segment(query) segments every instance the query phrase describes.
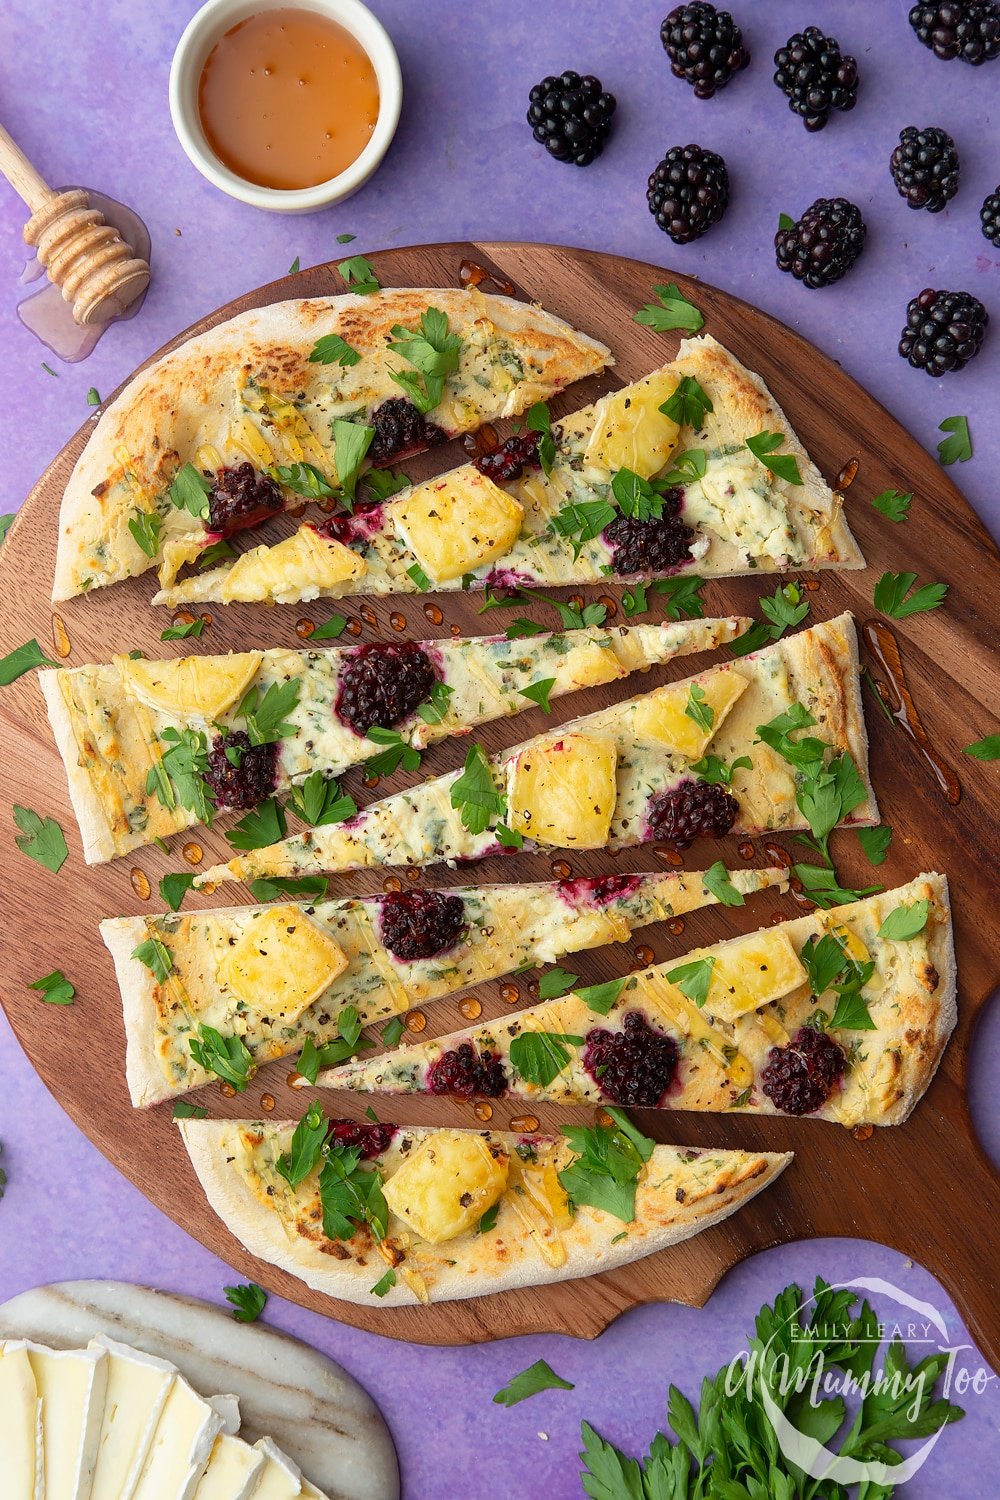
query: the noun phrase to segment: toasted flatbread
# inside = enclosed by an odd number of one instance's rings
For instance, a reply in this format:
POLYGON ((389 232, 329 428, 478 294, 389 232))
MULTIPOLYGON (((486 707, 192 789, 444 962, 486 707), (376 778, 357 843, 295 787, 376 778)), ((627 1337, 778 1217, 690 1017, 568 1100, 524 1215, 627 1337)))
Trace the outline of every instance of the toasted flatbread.
MULTIPOLYGON (((896 1125, 905 1120, 930 1083, 956 1021, 956 970, 947 881, 941 874, 922 875, 906 886, 698 950, 626 978, 613 997, 607 990, 576 992, 489 1023, 321 1072, 319 1085, 371 1093, 442 1092, 446 1072, 434 1065, 466 1044, 477 1058, 489 1059, 490 1086, 533 1101, 623 1103, 615 1094, 624 1077, 607 1063, 627 1042, 626 1017, 639 1015, 656 1036, 646 1034, 645 1094, 627 1103, 669 1109, 777 1114, 798 1113, 846 1125, 896 1125), (843 1053, 844 1074, 812 1109, 782 1108, 787 1098, 763 1076, 776 1048, 796 1050, 799 1031, 818 1022, 843 1053), (875 968, 860 990, 865 1004, 840 1007, 832 983, 816 994, 801 962, 802 948, 831 934, 840 939, 848 956, 875 968), (545 1074, 526 1078, 517 1072, 518 1038, 529 1033, 575 1036, 580 1044, 560 1043, 562 1067, 552 1074, 551 1053, 546 1054, 545 1074), (878 936, 883 921, 898 907, 928 902, 927 925, 914 937, 900 941, 878 936), (714 960, 708 994, 699 1007, 681 989, 686 964, 714 960), (662 1054, 659 1073, 650 1064, 653 1043, 667 1037, 673 1045, 662 1054)), ((791 1099, 797 1104, 819 1101, 819 1093, 791 1099)), ((529 1075, 537 1060, 523 1059, 529 1075)))
POLYGON ((237 1239, 254 1255, 295 1275, 312 1288, 337 1299, 381 1307, 453 1300, 597 1274, 684 1240, 728 1216, 771 1183, 790 1162, 791 1155, 655 1146, 640 1172, 631 1222, 579 1201, 572 1214, 559 1175, 576 1157, 565 1139, 505 1133, 361 1126, 360 1133, 391 1132, 390 1143, 366 1164, 381 1173, 389 1209, 381 1247, 368 1227, 359 1228, 346 1240, 325 1235, 317 1170, 293 1190, 275 1168, 278 1158, 290 1148, 293 1122, 185 1120, 178 1122, 193 1165, 213 1209, 237 1239))
MULTIPOLYGON (((203 1023, 241 1039, 258 1065, 300 1050, 308 1038, 319 1048, 339 1036, 341 1014, 351 1005, 364 1026, 526 967, 555 962, 570 953, 626 940, 634 930, 718 902, 718 896, 704 885, 701 872, 672 872, 520 885, 456 887, 445 893, 427 892, 225 909, 104 920, 100 932, 114 960, 122 1000, 127 1043, 126 1072, 132 1104, 143 1107, 207 1083, 213 1076, 191 1058, 190 1043, 203 1023), (406 914, 417 903, 443 905, 446 914, 445 947, 427 957, 400 957, 388 944, 406 950, 406 914), (165 982, 133 954, 152 938, 169 957, 173 972, 165 982), (297 1015, 282 1005, 291 971, 299 987, 297 1015), (398 913, 395 939, 383 926, 387 905, 398 913), (324 945, 324 938, 336 944, 348 961, 339 972, 336 951, 324 945)), ((732 871, 732 883, 744 896, 787 882, 783 868, 732 871)))
POLYGON ((477 859, 511 846, 505 816, 518 837, 529 827, 533 844, 621 849, 656 838, 658 798, 694 778, 691 769, 708 753, 728 765, 747 756, 752 766, 735 768, 727 792, 737 803, 732 833, 784 831, 808 826, 796 802, 797 784, 794 766, 758 737, 758 728, 801 702, 819 728, 817 735, 837 754, 851 755, 866 795, 845 820, 855 826, 877 822, 877 808, 868 777, 867 739, 860 697, 856 630, 848 614, 779 640, 768 648, 568 723, 479 764, 480 780, 488 773, 496 799, 486 826, 474 832, 464 823, 458 772, 444 775, 370 805, 347 825, 316 829, 248 853, 199 877, 199 883, 386 865, 422 866, 444 861, 477 859))
MULTIPOLYGON (((168 497, 170 482, 187 462, 211 479, 219 468, 250 462, 258 472, 308 462, 335 486, 337 470, 331 422, 339 418, 365 421, 388 399, 405 397, 391 372, 413 371, 403 357, 388 350, 396 326, 415 330, 429 307, 441 310, 463 342, 458 370, 447 379, 441 401, 427 413, 431 442, 472 430, 486 421, 516 414, 612 361, 608 349, 536 306, 467 289, 405 289, 276 303, 242 313, 179 345, 136 376, 101 416, 69 480, 62 503, 53 596, 56 601, 160 567, 162 584, 223 534, 168 497), (319 339, 337 334, 360 359, 351 365, 310 359, 319 339), (128 524, 156 516, 146 551, 128 524)), ((301 504, 302 494, 281 481, 285 504, 301 504)), ((406 442, 409 453, 427 445, 420 439, 406 442)))
POLYGON ((556 424, 554 460, 548 475, 531 462, 517 478, 496 483, 473 462, 400 494, 373 512, 317 530, 308 525, 300 536, 167 587, 154 602, 169 604, 253 598, 292 602, 323 596, 454 590, 487 585, 559 586, 694 573, 707 577, 821 568, 860 569, 865 563, 844 516, 843 497, 829 488, 761 380, 708 335, 682 342, 677 360, 556 424), (674 472, 663 515, 669 518, 677 509, 685 531, 671 530, 673 542, 637 543, 635 531, 661 532, 667 524, 640 517, 626 546, 621 530, 622 504, 611 485, 618 469, 630 469, 644 480, 674 472), (696 381, 713 404, 696 426, 678 425, 661 410, 681 380, 696 381), (764 433, 774 437, 786 462, 795 460, 799 484, 774 472, 750 450, 746 441, 764 433), (337 577, 324 584, 317 567, 305 573, 298 564, 307 531, 310 546, 321 556, 327 551, 337 577), (348 570, 342 553, 346 544, 356 563, 348 570))

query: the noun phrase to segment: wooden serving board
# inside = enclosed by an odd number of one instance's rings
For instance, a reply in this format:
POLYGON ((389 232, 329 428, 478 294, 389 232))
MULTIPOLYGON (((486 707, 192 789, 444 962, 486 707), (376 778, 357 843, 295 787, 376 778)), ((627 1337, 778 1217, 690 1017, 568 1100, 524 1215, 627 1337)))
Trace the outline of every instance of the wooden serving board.
MULTIPOLYGON (((852 884, 900 884, 923 870, 945 870, 952 880, 960 981, 960 1020, 939 1074, 908 1124, 860 1140, 834 1126, 809 1121, 639 1112, 639 1124, 659 1140, 796 1151, 796 1161, 775 1185, 731 1219, 693 1240, 598 1278, 431 1307, 395 1310, 333 1302, 247 1254, 207 1206, 166 1107, 133 1112, 124 1086, 124 1032, 111 962, 97 934, 100 917, 157 909, 156 883, 164 872, 184 867, 179 836, 169 856, 156 848, 91 870, 83 865, 63 774, 34 679, 24 678, 0 694, 7 862, 0 962, 6 1013, 42 1079, 84 1132, 156 1205, 246 1277, 319 1312, 395 1338, 450 1345, 545 1329, 592 1337, 629 1306, 661 1298, 702 1305, 726 1270, 757 1249, 802 1237, 844 1235, 888 1243, 941 1278, 987 1357, 1000 1367, 1000 1275, 994 1237, 998 1177, 974 1139, 964 1092, 974 1018, 1000 975, 995 949, 995 880, 1000 858, 996 768, 960 755, 961 747, 995 729, 1000 571, 993 542, 948 477, 907 433, 834 363, 774 319, 720 291, 650 265, 576 250, 522 244, 439 244, 372 255, 382 285, 455 286, 465 256, 492 268, 531 298, 610 344, 616 368, 563 394, 553 411, 565 412, 671 358, 681 335, 655 333, 631 320, 656 283, 673 278, 706 315, 706 329, 763 377, 831 482, 854 456, 861 462, 846 499, 850 521, 870 563, 866 572, 818 575, 809 597, 814 620, 851 608, 860 622, 871 616, 873 584, 887 567, 951 583, 946 607, 896 625, 909 682, 935 746, 962 778, 961 802, 948 807, 924 761, 865 691, 874 780, 885 820, 896 830, 889 858, 875 874, 849 832, 833 836, 838 868, 852 884), (9 805, 15 801, 57 818, 67 832, 71 857, 56 878, 13 850, 9 805), (79 991, 72 1008, 49 1009, 25 985, 55 967, 64 967, 79 991), (868 502, 889 486, 916 492, 908 525, 887 523, 868 502), (129 884, 133 865, 152 882, 153 899, 143 903, 129 884)), ((0 653, 35 635, 46 647, 52 640, 50 593, 60 497, 92 424, 88 421, 41 477, 0 549, 0 653)), ((167 615, 151 611, 152 575, 61 606, 74 665, 136 647, 158 657, 167 615)), ((791 897, 766 895, 738 910, 695 913, 682 937, 658 927, 640 932, 628 946, 585 956, 571 966, 591 984, 642 963, 635 951, 647 943, 658 960, 796 910, 791 897)), ((444 623, 430 624, 419 599, 345 601, 350 618, 365 622, 359 640, 394 637, 389 614, 402 612, 411 639, 502 628, 510 614, 478 615, 476 596, 444 596, 444 623)), ((178 649, 208 652, 297 643, 296 621, 329 613, 322 601, 310 607, 217 607, 203 636, 178 649)), ((257 1116, 268 1093, 276 1099, 275 1118, 299 1116, 306 1100, 286 1086, 288 1063, 265 1068, 237 1101, 210 1087, 197 1096, 213 1113, 257 1116)), ((325 264, 254 291, 188 330, 184 338, 248 308, 287 298, 343 291, 335 268, 325 264)), ((493 750, 609 700, 604 687, 560 701, 552 720, 535 711, 484 729, 482 740, 493 750)), ((548 857, 523 855, 425 877, 439 883, 552 878, 548 857)), ((470 1105, 446 1100, 399 1101, 393 1112, 403 1123, 477 1124, 470 1105)), ((705 591, 707 612, 755 611, 761 587, 749 578, 712 582, 705 591)), ((620 856, 572 855, 575 874, 649 868, 657 862, 649 849, 620 856)), ((686 851, 688 868, 742 860, 732 840, 686 851)), ((462 461, 454 445, 405 466, 417 478, 462 461)), ((425 757, 424 775, 458 766, 464 750, 444 742, 425 757)), ((454 999, 430 1007, 428 1034, 463 1025, 454 999)), ((384 874, 368 873, 332 881, 332 893, 377 891, 384 874)), ((629 693, 694 669, 681 660, 621 689, 629 693)), ((229 856, 221 834, 196 833, 208 863, 229 856)), ((371 794, 354 773, 345 782, 364 802, 402 783, 401 777, 371 794)), ((360 1115, 361 1100, 328 1095, 330 1111, 360 1115)), ((486 1017, 506 1009, 496 985, 482 991, 486 1017)), ((567 1112, 540 1110, 542 1127, 557 1130, 567 1112)), ((490 1123, 503 1128, 517 1109, 500 1102, 490 1123)), ((552 624, 552 612, 538 603, 525 612, 552 624)), ((760 840, 749 863, 768 863, 760 840)), ((248 899, 233 887, 220 893, 225 900, 248 899)))

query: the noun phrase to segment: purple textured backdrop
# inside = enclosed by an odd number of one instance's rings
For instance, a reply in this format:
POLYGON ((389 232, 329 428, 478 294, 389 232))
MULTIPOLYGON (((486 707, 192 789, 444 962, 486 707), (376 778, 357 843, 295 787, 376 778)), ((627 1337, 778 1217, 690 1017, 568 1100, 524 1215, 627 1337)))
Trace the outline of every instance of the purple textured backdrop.
MULTIPOLYGON (((502 6, 377 0, 401 55, 406 93, 400 132, 382 169, 357 198, 325 214, 291 220, 265 216, 218 195, 189 166, 170 129, 165 92, 171 49, 195 6, 188 0, 137 6, 130 0, 6 0, 0 11, 0 71, 3 120, 52 182, 86 182, 134 204, 153 232, 154 282, 141 316, 111 331, 87 363, 44 372, 45 352, 15 319, 22 210, 13 193, 0 186, 0 269, 7 439, 0 453, 0 511, 14 510, 41 470, 86 415, 87 387, 106 392, 176 330, 244 290, 283 274, 297 255, 304 266, 338 255, 337 232, 355 233, 354 250, 463 237, 553 240, 621 252, 701 275, 780 316, 842 362, 933 451, 944 416, 969 415, 976 457, 953 474, 987 522, 998 530, 1000 332, 968 371, 937 383, 905 366, 894 353, 907 299, 926 284, 974 290, 1000 319, 1000 255, 979 235, 978 206, 1000 177, 995 118, 1000 62, 977 70, 936 61, 909 33, 901 0, 737 3, 754 63, 716 100, 703 104, 671 76, 657 37, 665 2, 509 0, 502 6), (620 100, 616 134, 601 160, 585 171, 552 162, 532 141, 522 117, 528 88, 545 73, 569 67, 596 72, 620 100), (811 293, 775 271, 770 243, 779 211, 798 213, 816 196, 844 193, 863 207, 870 243, 856 271, 836 288, 811 293), (821 23, 859 60, 863 84, 858 109, 809 137, 771 83, 770 53, 793 29, 821 23), (644 205, 645 178, 665 148, 692 140, 723 151, 734 180, 726 219, 698 244, 677 249, 658 232, 644 205), (911 213, 891 189, 887 159, 900 127, 940 123, 956 137, 963 162, 962 189, 941 216, 911 213)), ((595 1343, 536 1336, 465 1350, 430 1350, 390 1343, 271 1299, 266 1317, 340 1359, 378 1398, 397 1436, 407 1496, 577 1497, 581 1492, 576 1457, 581 1416, 633 1451, 642 1451, 664 1416, 668 1381, 695 1396, 702 1376, 736 1352, 758 1306, 790 1280, 880 1275, 941 1306, 957 1343, 968 1335, 933 1279, 879 1245, 827 1240, 764 1253, 729 1276, 704 1311, 656 1305, 626 1315, 595 1343), (489 1397, 513 1373, 542 1355, 577 1386, 505 1411, 489 1397)), ((48 1280, 84 1276, 119 1277, 219 1299, 229 1270, 160 1215, 77 1133, 43 1088, 0 1020, 0 1132, 10 1184, 0 1211, 0 1298, 48 1280)), ((994 1382, 905 1492, 916 1499, 945 1492, 954 1500, 996 1495, 1000 1406, 994 1382)), ((973 1103, 985 1141, 1000 1155, 1000 1123, 991 1082, 1000 1063, 1000 1023, 984 1022, 973 1103)))

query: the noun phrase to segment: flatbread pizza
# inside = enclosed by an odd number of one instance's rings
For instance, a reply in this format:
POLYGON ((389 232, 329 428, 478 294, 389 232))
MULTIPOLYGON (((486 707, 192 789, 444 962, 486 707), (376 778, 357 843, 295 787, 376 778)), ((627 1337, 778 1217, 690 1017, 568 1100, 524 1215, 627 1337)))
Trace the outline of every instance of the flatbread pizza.
POLYGON ((800 805, 805 768, 837 776, 837 820, 857 825, 878 821, 875 800, 868 778, 867 740, 860 697, 856 630, 848 614, 785 638, 760 651, 575 720, 492 757, 473 744, 464 768, 371 804, 346 824, 311 830, 249 852, 198 877, 200 883, 391 865, 423 866, 442 861, 473 860, 514 848, 624 849, 653 840, 685 845, 697 837, 807 828, 811 821, 800 805))
POLYGON ((744 616, 719 619, 585 628, 515 640, 495 636, 242 652, 159 661, 120 655, 109 664, 47 670, 38 677, 67 776, 88 863, 105 861, 214 817, 217 809, 246 811, 269 796, 293 791, 293 804, 314 824, 346 819, 357 810, 327 778, 387 751, 387 743, 421 748, 498 717, 512 715, 572 691, 625 679, 631 673, 731 641, 751 624, 744 616))
MULTIPOLYGON (((359 1045, 361 1028, 526 967, 555 963, 567 954, 627 940, 634 930, 716 903, 720 868, 711 876, 698 872, 612 876, 535 884, 456 887, 445 891, 422 888, 359 898, 292 901, 277 887, 273 904, 104 920, 100 932, 113 958, 122 999, 127 1044, 126 1076, 133 1105, 147 1106, 205 1084, 214 1077, 200 1051, 206 1027, 246 1049, 247 1070, 311 1046, 311 1064, 300 1058, 299 1068, 312 1075, 331 1054, 343 1058, 359 1045), (204 1061, 194 1058, 193 1041, 204 1061)), ((788 882, 783 868, 732 871, 726 878, 744 897, 788 882)))
POLYGON ((350 501, 363 464, 378 467, 499 418, 515 415, 612 362, 608 349, 537 306, 467 289, 385 289, 368 294, 292 300, 244 312, 178 345, 136 376, 101 416, 67 484, 61 508, 53 597, 56 602, 158 567, 163 586, 210 547, 303 499, 338 495, 350 501))
POLYGON ((322 1086, 363 1092, 519 1096, 531 1102, 598 1103, 699 1111, 802 1115, 846 1125, 897 1125, 906 1119, 932 1079, 956 1020, 956 971, 947 880, 931 873, 893 890, 693 951, 618 981, 584 989, 482 1025, 325 1071, 316 1080, 322 1086))
POLYGON ((600 1273, 682 1241, 727 1217, 775 1180, 791 1160, 791 1155, 653 1145, 617 1110, 608 1125, 566 1128, 561 1137, 326 1120, 313 1105, 296 1129, 294 1122, 182 1120, 178 1126, 209 1203, 235 1237, 252 1253, 332 1298, 379 1307, 423 1304, 477 1296, 600 1273))
POLYGON ((323 596, 435 591, 516 585, 560 586, 694 574, 706 577, 819 568, 862 568, 865 562, 846 521, 842 496, 831 491, 761 380, 708 335, 682 342, 677 360, 551 426, 531 415, 535 431, 514 434, 502 448, 377 504, 304 526, 296 536, 165 588, 154 601, 170 605, 256 599, 292 602, 323 596), (311 569, 300 566, 304 548, 315 560, 311 569))

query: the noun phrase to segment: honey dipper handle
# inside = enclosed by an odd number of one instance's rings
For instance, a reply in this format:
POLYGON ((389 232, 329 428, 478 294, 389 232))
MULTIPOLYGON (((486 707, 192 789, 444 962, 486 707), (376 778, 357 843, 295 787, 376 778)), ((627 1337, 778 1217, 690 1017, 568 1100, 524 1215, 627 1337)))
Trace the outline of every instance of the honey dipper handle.
POLYGON ((52 196, 52 190, 14 141, 4 127, 0 124, 0 171, 22 199, 34 213, 52 196))

